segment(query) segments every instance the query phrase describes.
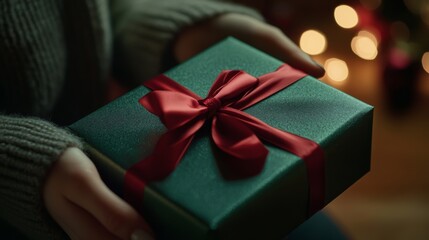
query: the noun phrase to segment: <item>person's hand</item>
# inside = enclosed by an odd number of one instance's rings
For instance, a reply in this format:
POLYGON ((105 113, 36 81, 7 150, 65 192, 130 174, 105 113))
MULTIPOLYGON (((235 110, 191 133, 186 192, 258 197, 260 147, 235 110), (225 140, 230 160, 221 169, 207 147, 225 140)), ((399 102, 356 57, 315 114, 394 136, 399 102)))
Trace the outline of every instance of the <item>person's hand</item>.
POLYGON ((217 16, 207 21, 195 25, 186 29, 180 33, 174 45, 174 54, 178 61, 181 62, 189 58, 227 36, 232 36, 257 48, 283 61, 288 64, 309 74, 315 77, 322 77, 325 72, 323 68, 310 57, 306 54, 298 47, 279 29, 273 26, 248 16, 240 14, 229 13, 217 16))
POLYGON ((152 239, 149 227, 141 216, 129 205, 108 189, 101 179, 94 165, 88 157, 79 148, 68 148, 60 157, 51 170, 44 186, 44 199, 45 205, 51 215, 64 230, 68 234, 71 239, 101 239, 105 240, 112 239, 130 239, 135 240, 152 239))

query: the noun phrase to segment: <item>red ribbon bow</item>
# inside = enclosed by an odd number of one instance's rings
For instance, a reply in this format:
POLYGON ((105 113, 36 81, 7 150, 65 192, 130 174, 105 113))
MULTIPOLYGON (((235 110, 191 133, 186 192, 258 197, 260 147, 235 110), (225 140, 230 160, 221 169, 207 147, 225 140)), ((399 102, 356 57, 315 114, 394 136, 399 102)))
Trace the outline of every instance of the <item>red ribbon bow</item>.
POLYGON ((126 173, 126 193, 133 195, 137 193, 141 194, 144 187, 144 181, 162 180, 174 170, 187 150, 196 133, 209 118, 212 122, 211 129, 212 138, 215 144, 224 154, 225 162, 242 176, 250 176, 258 174, 263 168, 268 152, 261 139, 298 156, 304 160, 306 164, 309 184, 309 212, 313 213, 323 207, 324 197, 324 170, 323 153, 318 144, 310 140, 272 127, 258 119, 242 111, 260 101, 285 88, 302 78, 306 75, 284 64, 274 72, 256 78, 242 71, 235 70, 222 72, 215 81, 208 94, 204 99, 167 77, 162 75, 143 84, 154 91, 142 97, 139 101, 147 110, 158 116, 167 129, 158 141, 152 154, 134 165, 126 173))

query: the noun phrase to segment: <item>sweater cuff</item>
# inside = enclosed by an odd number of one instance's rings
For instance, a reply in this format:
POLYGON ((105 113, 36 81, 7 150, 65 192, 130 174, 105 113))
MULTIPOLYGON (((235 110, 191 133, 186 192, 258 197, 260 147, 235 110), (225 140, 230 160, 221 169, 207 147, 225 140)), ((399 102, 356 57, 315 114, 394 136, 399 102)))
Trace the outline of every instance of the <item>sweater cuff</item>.
POLYGON ((27 118, 4 116, 0 116, 0 216, 23 233, 31 238, 40 239, 47 236, 51 239, 62 239, 66 236, 56 223, 55 224, 45 208, 42 194, 44 181, 52 164, 67 147, 76 147, 83 148, 80 140, 65 130, 57 127, 52 124, 42 120, 34 118, 27 118))
POLYGON ((155 76, 162 71, 164 57, 168 52, 170 45, 179 32, 183 29, 196 23, 223 13, 238 13, 252 16, 259 19, 262 19, 261 15, 256 11, 250 8, 234 4, 222 2, 194 0, 185 0, 177 1, 160 0, 156 1, 131 1, 132 4, 129 5, 130 11, 125 11, 122 5, 122 14, 113 15, 121 19, 114 19, 114 30, 115 38, 113 64, 114 74, 122 80, 129 81, 135 85, 155 76))

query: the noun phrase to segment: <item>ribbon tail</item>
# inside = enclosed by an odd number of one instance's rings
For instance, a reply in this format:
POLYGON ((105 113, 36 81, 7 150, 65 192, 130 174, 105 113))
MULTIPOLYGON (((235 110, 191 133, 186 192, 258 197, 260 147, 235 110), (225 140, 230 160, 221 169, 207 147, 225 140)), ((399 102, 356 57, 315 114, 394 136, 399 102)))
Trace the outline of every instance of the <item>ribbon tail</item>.
POLYGON ((298 70, 293 68, 286 64, 282 64, 277 70, 258 77, 259 81, 259 85, 243 97, 234 103, 229 106, 233 108, 242 110, 247 108, 265 99, 279 91, 290 86, 291 85, 303 78, 306 74, 298 70))
POLYGON ((256 175, 261 172, 265 164, 268 151, 264 145, 254 133, 250 129, 235 118, 225 114, 219 114, 213 119, 212 130, 212 139, 216 145, 223 154, 221 159, 225 162, 225 169, 230 171, 223 171, 224 176, 228 178, 242 178, 256 175))
POLYGON ((323 152, 320 146, 316 143, 308 139, 272 127, 258 119, 242 111, 227 107, 228 108, 223 108, 219 114, 224 114, 233 117, 244 124, 255 133, 258 137, 299 157, 304 160, 306 166, 309 186, 309 214, 312 215, 323 207, 324 203, 325 183, 324 161, 323 152))
POLYGON ((134 171, 131 170, 125 171, 123 190, 124 188, 123 197, 131 206, 140 211, 142 210, 141 208, 142 204, 141 204, 143 199, 144 191, 146 184, 146 183, 143 179, 139 178, 137 174, 136 175, 134 171))
POLYGON ((307 173, 308 185, 312 187, 309 188, 309 194, 310 198, 309 203, 309 209, 308 213, 310 217, 312 215, 323 208, 325 199, 325 176, 324 155, 322 150, 319 145, 310 147, 314 150, 306 157, 302 159, 306 162, 307 173))
POLYGON ((170 130, 163 134, 157 143, 153 152, 143 160, 139 161, 128 169, 125 175, 124 194, 125 199, 132 204, 136 203, 138 204, 133 206, 139 206, 138 202, 142 202, 143 192, 147 181, 161 180, 167 177, 177 166, 190 145, 197 131, 201 128, 205 121, 197 118, 196 121, 190 123, 182 127, 170 130))

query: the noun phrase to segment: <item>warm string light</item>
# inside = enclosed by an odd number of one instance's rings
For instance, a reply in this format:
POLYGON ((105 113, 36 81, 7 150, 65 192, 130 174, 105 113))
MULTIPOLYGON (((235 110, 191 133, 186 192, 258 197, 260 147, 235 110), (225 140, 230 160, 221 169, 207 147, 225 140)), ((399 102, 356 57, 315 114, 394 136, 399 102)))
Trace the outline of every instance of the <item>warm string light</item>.
POLYGON ((425 52, 423 55, 421 60, 423 69, 428 73, 429 73, 429 52, 425 52))
MULTIPOLYGON (((378 41, 376 36, 367 30, 361 31, 352 39, 351 44, 352 51, 358 56, 366 60, 372 60, 376 58, 378 54, 378 41)), ((335 8, 334 13, 334 17, 336 21, 339 26, 347 29, 355 27, 359 22, 359 17, 355 9, 347 5, 340 5, 335 8)))
MULTIPOLYGON (((356 55, 365 60, 374 60, 378 54, 378 45, 381 37, 375 33, 378 33, 369 29, 365 29, 358 32, 355 37, 351 40, 351 49, 356 55)), ((317 55, 322 53, 326 50, 328 43, 326 36, 322 33, 314 29, 310 29, 301 34, 299 45, 303 51, 311 55, 317 55)), ((359 24, 359 17, 355 9, 347 5, 338 5, 334 11, 334 17, 337 24, 341 27, 347 29, 355 27, 359 24)), ((326 61, 324 65, 327 77, 333 81, 338 82, 344 81, 348 78, 349 70, 346 62, 336 58, 331 58, 326 61)), ((392 35, 399 36, 404 40, 408 39, 409 35, 409 29, 403 22, 394 22, 391 26, 392 35)), ((377 8, 381 4, 381 0, 361 0, 362 5, 368 8, 373 9, 377 8)), ((421 61, 423 69, 429 74, 429 51, 423 54, 421 61)), ((429 12, 429 4, 424 4, 425 9, 420 9, 421 12, 429 12)), ((411 0, 409 1, 404 0, 410 5, 411 0)))
POLYGON ((301 35, 299 43, 301 49, 305 52, 311 55, 317 55, 323 53, 325 50, 327 45, 327 41, 325 36, 323 34, 318 31, 310 29, 306 31, 301 35))
POLYGON ((334 13, 334 17, 336 22, 340 27, 348 29, 357 26, 359 20, 357 12, 351 7, 347 5, 340 5, 335 8, 334 13))
POLYGON ((351 44, 352 51, 358 56, 366 60, 371 60, 375 59, 378 54, 377 46, 377 42, 373 41, 375 39, 368 36, 362 35, 357 35, 352 39, 351 44))
POLYGON ((348 67, 345 61, 335 58, 330 58, 325 61, 324 67, 326 71, 327 76, 332 80, 336 82, 340 82, 344 81, 348 78, 349 72, 348 67))
POLYGON ((376 46, 378 47, 379 38, 381 37, 375 35, 372 31, 368 30, 362 30, 358 32, 357 36, 366 37, 370 39, 375 45, 376 46))
MULTIPOLYGON (((378 45, 380 40, 380 36, 375 34, 377 32, 366 29, 358 32, 355 37, 351 40, 351 49, 356 55, 365 60, 374 60, 378 54, 378 45)), ((306 31, 301 35, 299 45, 303 51, 311 55, 317 55, 323 53, 326 49, 328 44, 327 39, 324 34, 316 30, 311 29, 306 31)), ((359 23, 359 16, 356 10, 350 6, 346 5, 338 5, 334 11, 334 17, 337 24, 343 28, 348 29, 356 27, 359 23)), ((325 63, 325 69, 328 77, 332 80, 338 82, 345 81, 348 77, 348 68, 346 62, 342 60, 334 58, 330 58, 325 63)), ((429 9, 429 3, 423 3, 411 0, 404 0, 405 4, 410 10, 419 11, 423 21, 429 23, 429 9)), ((401 22, 398 21, 391 24, 391 34, 404 40, 408 39, 410 34, 408 26, 401 22)), ((381 5, 382 0, 359 0, 363 6, 373 10, 377 8, 381 5)), ((429 74, 429 51, 423 54, 421 61, 423 68, 429 74)))

